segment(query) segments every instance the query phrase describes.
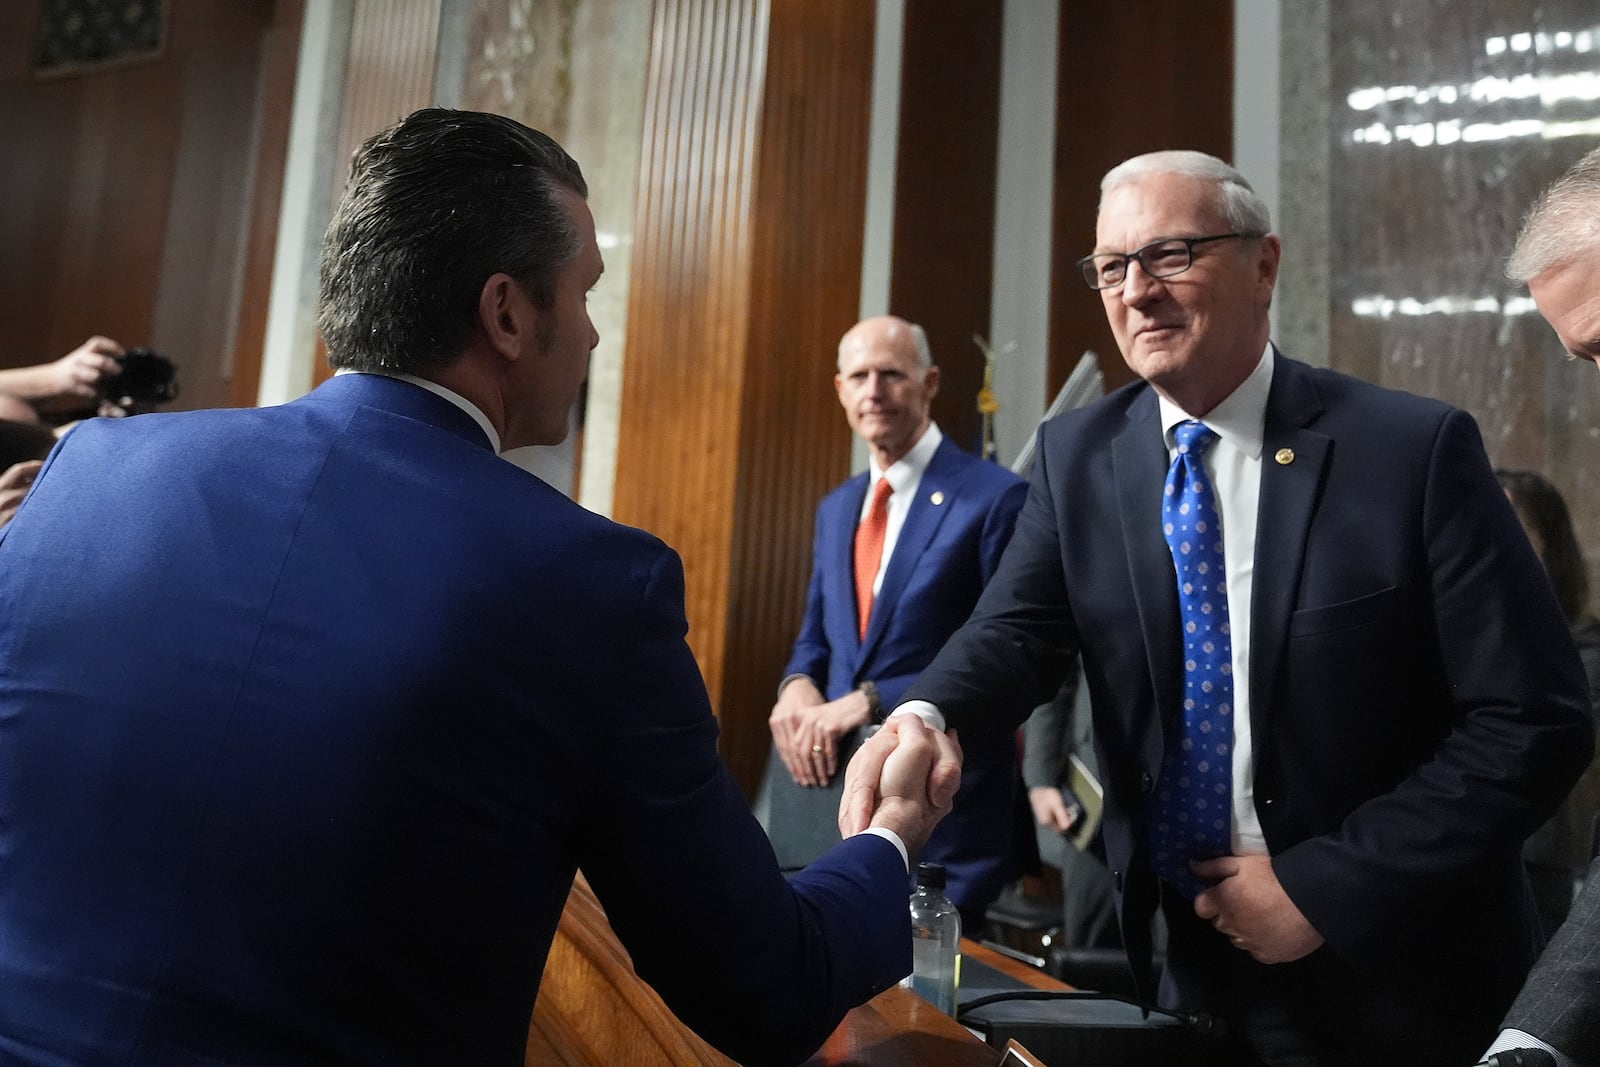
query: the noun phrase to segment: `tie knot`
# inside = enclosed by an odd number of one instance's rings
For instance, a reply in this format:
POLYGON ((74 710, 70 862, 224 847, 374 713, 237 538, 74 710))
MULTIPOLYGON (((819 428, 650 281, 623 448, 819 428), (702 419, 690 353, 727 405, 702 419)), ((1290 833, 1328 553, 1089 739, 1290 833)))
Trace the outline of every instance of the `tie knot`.
POLYGON ((883 505, 894 491, 892 485, 886 477, 880 477, 874 489, 873 506, 877 507, 883 505))
POLYGON ((1218 438, 1217 434, 1204 424, 1196 420, 1189 420, 1177 425, 1174 430, 1174 437, 1179 454, 1188 453, 1198 457, 1218 438))

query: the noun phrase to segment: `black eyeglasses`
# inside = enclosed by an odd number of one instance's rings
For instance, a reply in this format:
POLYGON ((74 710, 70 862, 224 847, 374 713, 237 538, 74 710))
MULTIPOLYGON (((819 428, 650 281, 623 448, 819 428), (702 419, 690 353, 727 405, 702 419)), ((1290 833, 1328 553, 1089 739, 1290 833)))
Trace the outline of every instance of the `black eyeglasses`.
POLYGON ((1137 260, 1144 271, 1150 278, 1167 278, 1184 272, 1193 265, 1193 251, 1196 246, 1210 242, 1233 238, 1249 239, 1260 235, 1233 232, 1212 236, 1164 239, 1150 243, 1131 253, 1099 253, 1083 257, 1077 262, 1087 285, 1097 291, 1115 287, 1124 281, 1130 261, 1137 260))

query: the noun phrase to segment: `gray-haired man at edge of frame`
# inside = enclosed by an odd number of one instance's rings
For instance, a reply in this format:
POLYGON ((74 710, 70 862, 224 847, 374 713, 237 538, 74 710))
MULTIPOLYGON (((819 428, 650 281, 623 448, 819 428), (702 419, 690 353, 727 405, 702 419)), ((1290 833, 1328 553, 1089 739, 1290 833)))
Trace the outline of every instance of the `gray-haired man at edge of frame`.
MULTIPOLYGON (((1543 317, 1554 329, 1570 360, 1585 360, 1600 365, 1600 148, 1590 151, 1539 197, 1526 217, 1506 269, 1511 280, 1526 283, 1543 317)), ((1535 1046, 1552 1052, 1561 1067, 1595 1067, 1600 1064, 1600 863, 1597 859, 1568 916, 1540 958, 1504 1020, 1505 1030, 1488 1052, 1535 1046)))

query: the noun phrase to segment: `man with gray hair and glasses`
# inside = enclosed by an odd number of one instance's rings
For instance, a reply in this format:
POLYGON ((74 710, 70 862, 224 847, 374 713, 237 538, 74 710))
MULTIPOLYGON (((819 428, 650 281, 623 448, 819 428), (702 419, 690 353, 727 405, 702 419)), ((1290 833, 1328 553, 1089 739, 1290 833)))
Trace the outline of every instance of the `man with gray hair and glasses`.
MULTIPOLYGON (((1472 418, 1451 407, 1292 361, 1270 344, 1268 312, 1281 254, 1264 205, 1234 168, 1199 152, 1158 152, 1128 160, 1104 177, 1094 250, 1080 262, 1084 281, 1098 293, 1123 356, 1143 380, 1043 425, 1029 495, 1008 550, 970 619, 911 688, 896 714, 915 713, 968 737, 1012 728, 1057 690, 1075 651, 1086 669, 1105 790, 1102 828, 1128 956, 1143 995, 1230 1023, 1229 1064, 1470 1063, 1487 1044, 1539 950, 1539 935, 1519 849, 1587 764, 1593 742, 1584 677, 1563 617, 1491 468, 1472 418), (1159 992, 1153 981, 1150 920, 1159 907, 1170 935, 1159 992)), ((849 792, 841 825, 857 826, 871 806, 866 788, 849 792)))
MULTIPOLYGON (((1512 280, 1526 283, 1542 315, 1550 323, 1571 359, 1600 363, 1600 148, 1586 154, 1536 201, 1525 219, 1506 271, 1512 280)), ((1562 1067, 1600 1065, 1600 862, 1590 868, 1585 887, 1512 1006, 1504 1022, 1506 1030, 1490 1051, 1533 1046, 1548 1049, 1562 1067)))

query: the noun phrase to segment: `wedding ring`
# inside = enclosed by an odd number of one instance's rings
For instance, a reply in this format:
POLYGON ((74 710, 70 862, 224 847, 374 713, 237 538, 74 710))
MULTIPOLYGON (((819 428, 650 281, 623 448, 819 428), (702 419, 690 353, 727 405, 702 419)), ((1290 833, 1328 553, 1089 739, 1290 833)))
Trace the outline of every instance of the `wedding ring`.
POLYGON ((811 746, 813 754, 822 754, 825 750, 824 746, 819 744, 811 746))

